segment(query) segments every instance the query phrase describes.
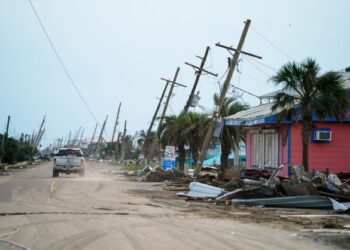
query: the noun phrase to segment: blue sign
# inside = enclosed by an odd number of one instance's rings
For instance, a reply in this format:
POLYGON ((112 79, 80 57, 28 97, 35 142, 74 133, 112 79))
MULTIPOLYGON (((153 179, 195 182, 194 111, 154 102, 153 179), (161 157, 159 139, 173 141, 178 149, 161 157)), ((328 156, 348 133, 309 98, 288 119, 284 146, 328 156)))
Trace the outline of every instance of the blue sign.
POLYGON ((164 159, 163 162, 163 170, 166 171, 170 171, 168 170, 173 171, 171 170, 175 169, 176 165, 176 160, 174 160, 164 159))

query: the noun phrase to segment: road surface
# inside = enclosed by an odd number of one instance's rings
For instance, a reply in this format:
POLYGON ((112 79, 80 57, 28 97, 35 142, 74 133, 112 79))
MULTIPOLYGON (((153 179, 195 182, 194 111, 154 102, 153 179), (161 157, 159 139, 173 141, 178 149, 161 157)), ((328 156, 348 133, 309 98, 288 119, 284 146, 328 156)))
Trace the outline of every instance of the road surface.
POLYGON ((138 191, 161 189, 152 183, 131 182, 124 177, 121 170, 117 167, 104 164, 88 163, 85 178, 80 178, 76 175, 62 175, 58 178, 52 179, 52 167, 50 163, 44 163, 37 167, 18 171, 6 176, 0 176, 0 249, 22 249, 12 244, 18 244, 28 249, 48 249, 52 250, 71 249, 182 249, 283 249, 334 249, 304 238, 296 237, 293 232, 276 229, 261 225, 246 223, 241 223, 232 218, 208 218, 198 215, 194 212, 183 211, 174 207, 160 204, 144 196, 137 194, 138 191))

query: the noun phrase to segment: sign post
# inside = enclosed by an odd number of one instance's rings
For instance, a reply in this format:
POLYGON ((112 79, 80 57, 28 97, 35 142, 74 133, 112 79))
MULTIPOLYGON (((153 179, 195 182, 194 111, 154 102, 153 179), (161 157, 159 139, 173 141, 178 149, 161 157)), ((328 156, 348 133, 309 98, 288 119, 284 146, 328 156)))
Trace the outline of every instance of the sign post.
POLYGON ((165 153, 163 163, 163 170, 166 171, 173 171, 175 169, 176 165, 176 159, 175 150, 175 146, 166 146, 165 151, 165 153))

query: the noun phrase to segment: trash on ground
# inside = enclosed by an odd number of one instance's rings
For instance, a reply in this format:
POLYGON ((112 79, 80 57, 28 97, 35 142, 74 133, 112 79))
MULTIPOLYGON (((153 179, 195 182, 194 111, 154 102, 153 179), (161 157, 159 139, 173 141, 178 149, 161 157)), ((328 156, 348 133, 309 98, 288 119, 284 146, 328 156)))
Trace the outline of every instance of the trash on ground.
POLYGON ((330 198, 322 196, 289 196, 287 197, 279 197, 256 199, 233 199, 232 204, 236 205, 259 206, 273 207, 294 208, 298 208, 319 209, 332 209, 338 211, 344 212, 350 209, 350 203, 340 203, 330 198))
POLYGON ((177 193, 177 195, 182 197, 199 198, 215 198, 223 194, 226 191, 223 189, 219 188, 197 182, 191 182, 189 186, 190 191, 186 192, 187 193, 183 192, 177 193))

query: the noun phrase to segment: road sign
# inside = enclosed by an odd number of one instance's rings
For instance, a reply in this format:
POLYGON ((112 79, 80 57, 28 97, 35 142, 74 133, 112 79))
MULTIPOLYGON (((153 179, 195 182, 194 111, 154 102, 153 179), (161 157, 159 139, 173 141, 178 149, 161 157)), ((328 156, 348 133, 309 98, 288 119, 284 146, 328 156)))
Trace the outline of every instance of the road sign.
POLYGON ((175 147, 173 146, 167 146, 166 145, 164 158, 163 163, 163 169, 164 171, 173 170, 176 166, 176 160, 175 147))
POLYGON ((177 159, 176 158, 175 151, 175 146, 166 146, 165 150, 165 154, 164 159, 173 160, 177 159))

